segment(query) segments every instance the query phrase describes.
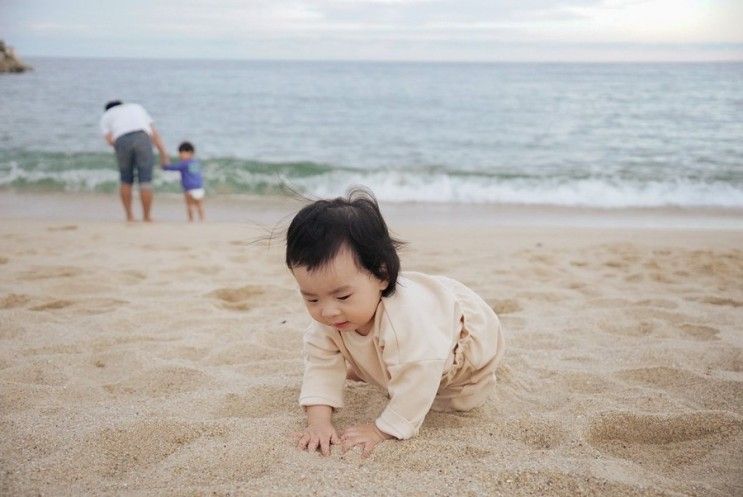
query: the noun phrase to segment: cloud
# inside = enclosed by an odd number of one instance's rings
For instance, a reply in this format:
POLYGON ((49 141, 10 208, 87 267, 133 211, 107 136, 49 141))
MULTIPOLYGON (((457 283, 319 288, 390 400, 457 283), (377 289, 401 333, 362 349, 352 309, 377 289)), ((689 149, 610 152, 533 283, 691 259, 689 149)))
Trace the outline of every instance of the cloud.
MULTIPOLYGON (((310 58, 363 57, 382 58, 403 55, 409 58, 486 58, 490 53, 495 59, 502 58, 499 54, 526 53, 528 47, 541 46, 542 53, 554 58, 562 46, 567 54, 628 51, 644 43, 664 46, 663 53, 682 46, 728 43, 726 50, 731 53, 741 53, 734 45, 743 43, 743 3, 738 0, 393 0, 149 0, 78 0, 74 3, 51 0, 0 0, 10 6, 0 18, 0 30, 20 49, 24 43, 47 50, 60 50, 66 47, 89 47, 79 55, 112 54, 141 53, 165 57, 180 53, 209 57, 216 53, 229 57, 294 57, 310 58)), ((643 57, 642 48, 635 48, 643 57)))

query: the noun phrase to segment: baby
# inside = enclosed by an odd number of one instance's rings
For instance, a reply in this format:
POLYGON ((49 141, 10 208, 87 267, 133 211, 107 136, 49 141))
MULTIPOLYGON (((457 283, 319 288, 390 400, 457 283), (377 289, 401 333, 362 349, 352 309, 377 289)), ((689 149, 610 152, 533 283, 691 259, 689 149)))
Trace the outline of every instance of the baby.
POLYGON ((313 321, 304 334, 305 371, 299 401, 306 411, 307 427, 297 435, 299 448, 328 455, 332 444, 342 445, 343 452, 359 445, 363 446, 362 456, 369 456, 376 445, 387 439, 406 439, 416 435, 429 410, 468 411, 483 404, 495 384, 494 372, 505 348, 500 322, 491 308, 472 290, 452 279, 415 272, 401 272, 397 249, 401 243, 391 237, 374 196, 363 190, 352 190, 348 197, 317 201, 303 208, 293 219, 287 233, 286 263, 297 282, 306 307, 313 321), (389 401, 379 416, 373 421, 349 427, 339 435, 332 422, 333 410, 343 407, 343 389, 347 378, 374 384, 387 393, 389 401))

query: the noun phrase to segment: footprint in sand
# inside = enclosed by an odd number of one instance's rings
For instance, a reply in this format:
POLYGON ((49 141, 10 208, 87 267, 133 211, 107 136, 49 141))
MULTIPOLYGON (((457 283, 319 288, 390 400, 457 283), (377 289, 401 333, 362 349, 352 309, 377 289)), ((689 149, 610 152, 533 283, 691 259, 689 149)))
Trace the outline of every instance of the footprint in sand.
POLYGON ((48 227, 47 230, 52 232, 57 231, 70 231, 77 230, 79 226, 73 225, 66 225, 62 226, 56 226, 48 227))
POLYGON ((677 398, 681 398, 708 409, 723 409, 736 410, 740 404, 741 396, 741 390, 739 382, 720 379, 695 373, 691 371, 676 368, 659 366, 655 367, 627 369, 614 374, 618 379, 642 385, 647 388, 674 394, 677 398))
POLYGON ((675 473, 682 466, 699 461, 707 454, 739 434, 743 428, 743 421, 737 416, 716 411, 699 411, 681 414, 642 414, 626 411, 602 413, 592 419, 586 434, 587 442, 598 450, 666 473, 675 473))
POLYGON ((689 337, 696 340, 702 341, 719 340, 718 333, 719 335, 719 329, 703 325, 685 323, 680 325, 680 329, 689 337))
POLYGON ((739 307, 743 306, 743 301, 740 301, 729 298, 717 297, 706 297, 702 299, 702 302, 718 306, 724 306, 739 307))
POLYGON ((633 302, 633 306, 643 306, 660 308, 669 309, 674 309, 678 308, 678 304, 676 302, 664 299, 646 299, 633 302))
POLYGON ((604 266, 611 268, 618 269, 625 269, 629 267, 629 265, 626 261, 618 260, 611 260, 604 262, 604 266))
POLYGON ((14 294, 12 293, 0 298, 0 309, 9 309, 26 305, 31 300, 30 296, 22 294, 14 294))
POLYGON ((29 270, 20 275, 21 280, 31 281, 36 280, 58 278, 66 278, 80 275, 83 271, 79 267, 63 266, 50 266, 48 267, 40 267, 29 270))
POLYGON ((662 336, 663 322, 652 319, 645 319, 637 321, 633 319, 617 320, 612 320, 606 319, 599 327, 600 331, 616 335, 631 337, 662 336))
POLYGON ((263 287, 259 286, 253 286, 249 285, 244 287, 234 288, 220 288, 206 295, 218 300, 222 308, 233 310, 242 311, 248 310, 254 307, 257 302, 257 298, 264 295, 265 291, 263 287))
POLYGON ((37 305, 29 308, 30 310, 35 311, 39 311, 56 310, 66 308, 72 306, 74 302, 69 300, 59 299, 55 299, 42 304, 37 305))
POLYGON ((3 265, 8 263, 9 262, 9 258, 2 256, 0 256, 0 265, 3 265))
POLYGON ((63 309, 67 309, 80 314, 90 315, 110 312, 117 309, 129 302, 116 299, 103 299, 96 298, 92 299, 79 300, 75 301, 62 299, 55 299, 28 308, 33 311, 51 311, 63 309))

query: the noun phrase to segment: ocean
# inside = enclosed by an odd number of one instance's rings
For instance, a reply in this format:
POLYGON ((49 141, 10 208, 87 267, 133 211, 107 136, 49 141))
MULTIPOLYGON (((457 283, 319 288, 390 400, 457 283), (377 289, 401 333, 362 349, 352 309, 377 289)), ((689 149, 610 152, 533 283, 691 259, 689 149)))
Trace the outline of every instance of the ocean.
MULTIPOLYGON (((105 102, 115 99, 143 104, 174 155, 179 141, 192 140, 203 163, 208 194, 282 195, 291 190, 317 196, 339 196, 351 185, 368 185, 382 201, 581 206, 606 208, 663 206, 743 208, 743 63, 711 63, 625 64, 300 62, 28 58, 34 72, 0 76, 0 192, 113 192, 118 186, 118 176, 113 154, 100 135, 98 124, 105 102)), ((158 191, 179 192, 178 174, 158 171, 155 182, 158 191)))

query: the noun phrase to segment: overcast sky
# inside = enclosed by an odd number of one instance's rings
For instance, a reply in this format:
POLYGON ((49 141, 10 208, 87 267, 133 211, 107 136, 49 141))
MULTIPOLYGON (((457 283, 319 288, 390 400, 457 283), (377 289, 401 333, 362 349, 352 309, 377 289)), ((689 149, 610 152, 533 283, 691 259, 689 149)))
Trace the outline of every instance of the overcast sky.
POLYGON ((743 60, 743 0, 312 0, 0 0, 0 36, 23 56, 110 56, 172 58, 359 60, 544 61, 743 60))

